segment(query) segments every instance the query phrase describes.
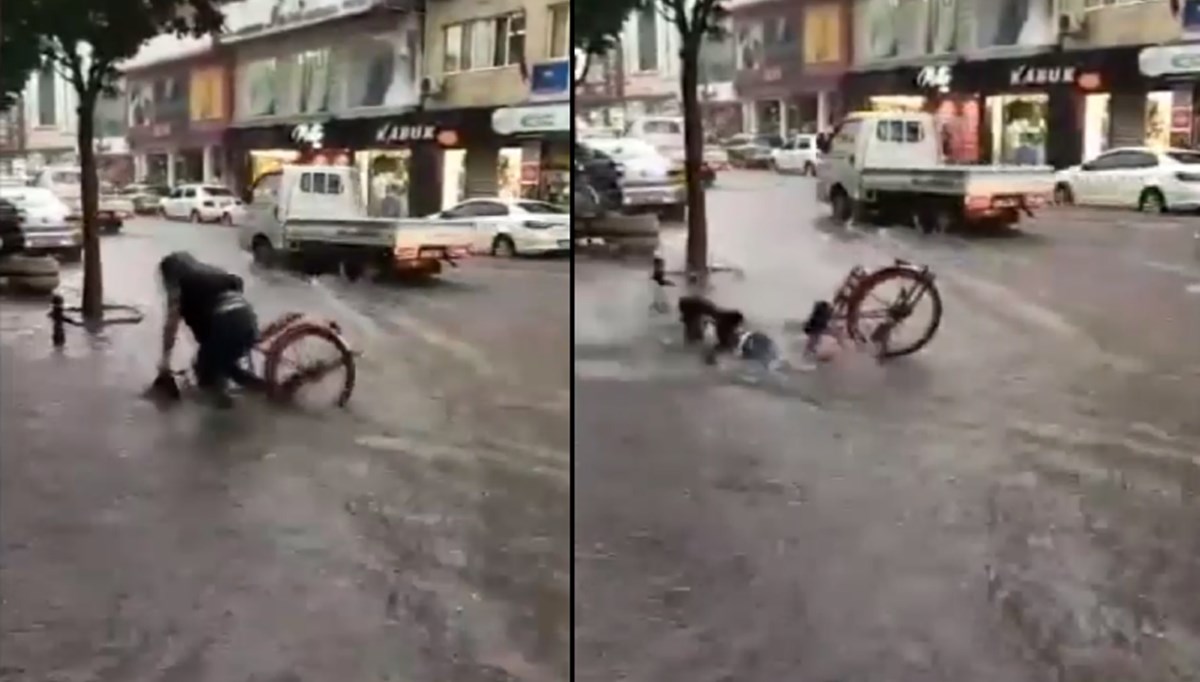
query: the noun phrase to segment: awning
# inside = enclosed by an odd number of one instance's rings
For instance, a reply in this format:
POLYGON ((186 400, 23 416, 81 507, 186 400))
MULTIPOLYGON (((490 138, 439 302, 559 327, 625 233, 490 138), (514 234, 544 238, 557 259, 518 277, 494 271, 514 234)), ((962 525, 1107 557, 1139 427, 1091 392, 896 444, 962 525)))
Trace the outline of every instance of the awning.
POLYGON ((1169 46, 1154 47, 1143 49, 1139 55, 1139 66, 1142 73, 1147 76, 1152 77, 1193 76, 1200 77, 1200 43, 1169 46))

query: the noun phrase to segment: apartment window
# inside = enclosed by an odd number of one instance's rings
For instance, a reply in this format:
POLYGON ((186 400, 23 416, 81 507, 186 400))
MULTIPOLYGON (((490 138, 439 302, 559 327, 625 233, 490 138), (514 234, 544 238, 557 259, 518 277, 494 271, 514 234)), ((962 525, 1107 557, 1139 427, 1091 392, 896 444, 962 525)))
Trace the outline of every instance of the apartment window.
POLYGON ((525 49, 525 17, 523 13, 515 13, 495 19, 495 66, 518 65, 523 61, 525 49))
POLYGON ((637 59, 639 71, 649 72, 658 70, 657 19, 657 3, 648 3, 638 11, 637 20, 637 59))
POLYGON ((570 42, 570 4, 561 4, 549 7, 550 19, 550 30, 549 51, 548 58, 565 58, 569 56, 570 42))
POLYGON ((506 66, 519 64, 523 60, 525 41, 525 18, 522 12, 497 17, 454 24, 444 28, 444 42, 445 46, 443 72, 452 73, 506 66))
POLYGON ((444 27, 444 59, 443 72, 448 73, 454 73, 464 70, 462 60, 462 46, 465 26, 461 23, 444 27))
POLYGON ((56 99, 56 75, 52 67, 48 65, 38 73, 38 125, 43 126, 53 126, 57 124, 56 99))

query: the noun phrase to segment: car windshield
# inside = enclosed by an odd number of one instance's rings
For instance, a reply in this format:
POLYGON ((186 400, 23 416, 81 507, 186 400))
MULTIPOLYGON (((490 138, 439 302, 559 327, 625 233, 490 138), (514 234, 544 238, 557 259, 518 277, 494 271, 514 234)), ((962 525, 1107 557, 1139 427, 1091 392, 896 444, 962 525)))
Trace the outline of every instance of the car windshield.
POLYGON ((1200 165, 1200 151, 1171 151, 1164 153, 1167 157, 1177 162, 1188 165, 1200 165))
POLYGON ((209 196, 224 197, 233 196, 231 191, 223 187, 205 187, 204 190, 209 196))
POLYGON ((566 211, 561 208, 545 202, 529 201, 521 201, 516 204, 526 212, 534 214, 550 214, 557 215, 566 214, 566 211))

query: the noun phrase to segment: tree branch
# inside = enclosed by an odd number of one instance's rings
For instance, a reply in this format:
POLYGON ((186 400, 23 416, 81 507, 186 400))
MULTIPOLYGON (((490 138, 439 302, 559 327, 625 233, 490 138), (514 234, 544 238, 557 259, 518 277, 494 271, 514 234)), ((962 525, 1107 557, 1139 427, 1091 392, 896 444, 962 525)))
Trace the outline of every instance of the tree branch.
POLYGON ((670 7, 672 15, 669 19, 673 20, 682 39, 686 42, 693 27, 689 26, 688 17, 688 13, 686 9, 686 0, 658 0, 664 5, 670 7))

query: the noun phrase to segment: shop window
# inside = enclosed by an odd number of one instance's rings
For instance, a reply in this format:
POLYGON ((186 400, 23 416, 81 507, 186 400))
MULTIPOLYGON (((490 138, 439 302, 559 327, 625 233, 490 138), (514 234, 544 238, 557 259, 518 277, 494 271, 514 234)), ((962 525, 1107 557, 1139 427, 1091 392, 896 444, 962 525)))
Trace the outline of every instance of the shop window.
POLYGON ((1040 165, 1045 163, 1049 99, 1047 95, 1029 95, 1025 96, 994 96, 987 99, 987 118, 990 123, 993 143, 993 158, 1000 163, 1026 165, 1040 165))
POLYGON ((360 176, 367 179, 360 191, 365 194, 360 198, 366 202, 368 214, 373 217, 408 217, 409 213, 408 203, 411 178, 411 151, 407 149, 371 151, 355 154, 360 176))

